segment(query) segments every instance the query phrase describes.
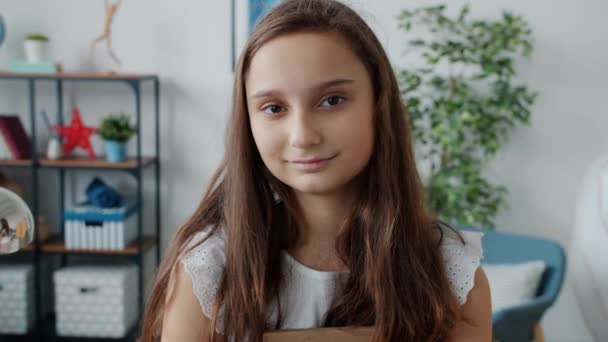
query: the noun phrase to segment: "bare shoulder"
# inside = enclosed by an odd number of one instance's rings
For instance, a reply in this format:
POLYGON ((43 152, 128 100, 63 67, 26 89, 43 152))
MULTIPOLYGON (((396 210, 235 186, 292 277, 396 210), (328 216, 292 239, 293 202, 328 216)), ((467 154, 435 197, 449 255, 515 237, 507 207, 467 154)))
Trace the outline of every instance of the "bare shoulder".
POLYGON ((182 262, 178 262, 171 275, 165 301, 165 310, 163 318, 161 341, 182 341, 186 342, 193 341, 204 341, 209 339, 211 328, 211 320, 205 316, 193 289, 191 276, 185 269, 182 262))
POLYGON ((478 267, 475 273, 473 288, 469 291, 466 302, 461 307, 461 320, 457 323, 452 332, 449 341, 453 342, 466 341, 491 341, 492 337, 492 314, 490 288, 488 280, 482 267, 478 267))

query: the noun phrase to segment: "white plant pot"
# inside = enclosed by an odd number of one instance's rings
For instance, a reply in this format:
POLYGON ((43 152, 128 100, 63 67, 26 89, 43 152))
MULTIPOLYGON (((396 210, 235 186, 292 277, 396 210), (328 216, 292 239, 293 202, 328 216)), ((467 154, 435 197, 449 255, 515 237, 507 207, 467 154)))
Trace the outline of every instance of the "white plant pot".
POLYGON ((46 47, 47 43, 42 41, 34 40, 27 40, 27 38, 24 42, 24 47, 26 59, 27 61, 32 63, 35 62, 39 62, 44 60, 46 55, 46 47))
POLYGON ((46 155, 47 159, 54 160, 61 158, 62 154, 61 147, 61 143, 58 137, 50 137, 47 146, 46 155))

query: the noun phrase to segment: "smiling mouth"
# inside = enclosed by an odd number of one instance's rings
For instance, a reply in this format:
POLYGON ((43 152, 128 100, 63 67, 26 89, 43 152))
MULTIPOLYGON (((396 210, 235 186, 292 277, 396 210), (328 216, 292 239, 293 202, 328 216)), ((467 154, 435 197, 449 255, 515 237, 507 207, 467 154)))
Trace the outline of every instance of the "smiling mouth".
POLYGON ((316 172, 320 171, 330 163, 337 155, 337 154, 331 157, 327 158, 319 158, 305 159, 290 161, 289 163, 293 165, 297 169, 304 172, 316 172))
POLYGON ((319 163, 324 161, 328 161, 334 158, 337 155, 334 155, 328 158, 319 158, 303 159, 289 161, 292 163, 299 164, 312 164, 319 163))

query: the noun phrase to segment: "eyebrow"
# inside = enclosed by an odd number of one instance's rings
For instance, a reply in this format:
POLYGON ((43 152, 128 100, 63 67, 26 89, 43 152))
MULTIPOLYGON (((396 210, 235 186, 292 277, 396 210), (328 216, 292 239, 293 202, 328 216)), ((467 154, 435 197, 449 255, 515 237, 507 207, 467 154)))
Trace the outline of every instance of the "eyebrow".
MULTIPOLYGON (((336 79, 322 82, 312 88, 312 89, 319 90, 327 88, 334 86, 345 84, 349 84, 355 81, 351 79, 345 79, 339 78, 341 79, 336 79)), ((275 95, 280 92, 276 90, 262 90, 253 94, 251 98, 257 98, 275 95)))

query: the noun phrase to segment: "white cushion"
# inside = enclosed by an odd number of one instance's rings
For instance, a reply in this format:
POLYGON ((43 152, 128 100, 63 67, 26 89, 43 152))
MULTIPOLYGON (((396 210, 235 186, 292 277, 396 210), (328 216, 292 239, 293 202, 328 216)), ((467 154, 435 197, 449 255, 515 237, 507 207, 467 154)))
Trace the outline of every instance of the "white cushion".
POLYGON ((483 264, 483 268, 487 276, 491 291, 492 307, 493 312, 509 307, 520 305, 532 299, 536 293, 541 279, 546 266, 544 261, 529 261, 529 262, 510 264, 483 264))

